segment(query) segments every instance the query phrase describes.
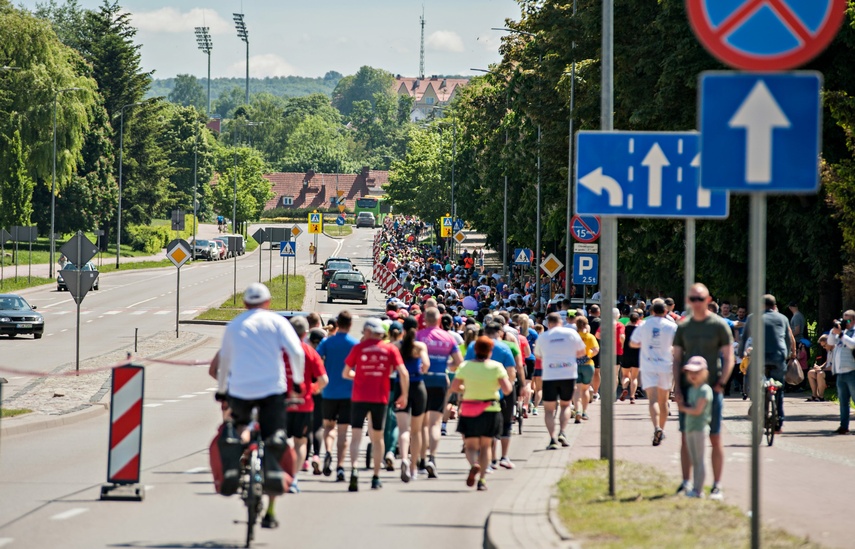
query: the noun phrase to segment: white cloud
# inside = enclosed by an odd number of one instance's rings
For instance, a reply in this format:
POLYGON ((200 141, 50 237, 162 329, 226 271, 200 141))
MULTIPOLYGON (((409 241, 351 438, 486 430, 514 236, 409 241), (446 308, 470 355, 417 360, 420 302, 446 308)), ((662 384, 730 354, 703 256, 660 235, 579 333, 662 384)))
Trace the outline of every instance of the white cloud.
POLYGON ((192 32, 196 26, 209 26, 211 34, 219 34, 232 31, 232 24, 223 18, 214 10, 203 8, 193 8, 186 12, 182 12, 174 8, 166 7, 153 11, 131 13, 133 23, 141 32, 158 33, 177 33, 192 32))
POLYGON ((427 38, 426 43, 427 47, 435 51, 459 53, 465 50, 462 38, 456 33, 452 31, 435 31, 427 38))
MULTIPOLYGON (((250 77, 268 77, 297 75, 297 71, 294 66, 278 55, 269 53, 252 56, 250 58, 250 77)), ((233 77, 245 76, 246 66, 245 59, 231 65, 228 70, 227 75, 233 77)))

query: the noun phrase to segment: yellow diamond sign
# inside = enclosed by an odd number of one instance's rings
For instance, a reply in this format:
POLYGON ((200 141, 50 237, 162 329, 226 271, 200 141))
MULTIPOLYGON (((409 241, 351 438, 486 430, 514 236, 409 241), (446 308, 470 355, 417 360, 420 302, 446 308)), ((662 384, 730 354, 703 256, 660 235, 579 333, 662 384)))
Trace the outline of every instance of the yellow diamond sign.
POLYGON ((167 256, 174 265, 179 268, 191 258, 190 245, 182 239, 176 239, 171 241, 167 247, 167 256))
POLYGON ((291 228, 291 233, 294 238, 296 238, 300 235, 301 235, 303 231, 301 230, 299 226, 295 225, 291 228))
POLYGON ((453 235, 453 239, 459 244, 461 244, 466 240, 466 236, 462 231, 458 231, 453 235))
POLYGON ((556 258, 554 254, 550 254, 541 264, 541 268, 549 277, 553 277, 564 267, 563 263, 556 258))

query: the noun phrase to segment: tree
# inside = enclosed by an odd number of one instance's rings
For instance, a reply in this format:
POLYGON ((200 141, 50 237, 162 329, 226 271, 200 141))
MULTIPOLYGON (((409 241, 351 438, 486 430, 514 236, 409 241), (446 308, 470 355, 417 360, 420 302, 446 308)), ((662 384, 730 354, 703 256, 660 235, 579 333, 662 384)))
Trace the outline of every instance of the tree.
POLYGON ((354 162, 349 155, 348 139, 344 134, 344 129, 318 115, 309 115, 304 118, 290 134, 287 141, 284 154, 280 162, 281 171, 303 172, 313 170, 318 172, 355 173, 359 167, 358 162, 354 162))
POLYGON ((209 197, 210 186, 208 184, 213 174, 213 138, 209 130, 204 127, 204 118, 193 107, 180 107, 172 105, 167 107, 166 112, 167 117, 163 137, 164 142, 169 145, 169 156, 172 161, 173 170, 170 176, 170 194, 165 200, 165 209, 161 214, 166 215, 175 207, 189 212, 193 211, 194 185, 194 163, 195 161, 196 198, 199 202, 198 215, 203 218, 208 218, 212 212, 209 197))
POLYGON ((352 112, 354 102, 366 100, 375 105, 379 94, 384 95, 394 96, 394 76, 390 73, 381 69, 376 69, 369 66, 362 66, 355 75, 343 77, 338 83, 333 93, 332 103, 345 117, 352 112))
POLYGON ((207 108, 207 96, 203 87, 195 76, 187 74, 180 74, 176 77, 174 86, 168 97, 169 101, 184 107, 193 106, 200 112, 206 112, 207 108))
POLYGON ((4 153, 0 162, 0 226, 6 227, 30 225, 32 210, 32 196, 34 184, 27 171, 20 130, 15 129, 11 137, 3 136, 3 145, 4 153))
POLYGON ((231 118, 235 116, 235 111, 241 106, 245 104, 245 92, 244 88, 235 86, 228 92, 220 95, 213 107, 214 112, 224 118, 231 118))
POLYGON ((242 223, 259 219, 267 201, 273 197, 270 182, 262 176, 267 170, 266 165, 258 151, 247 147, 220 147, 214 153, 214 169, 219 175, 212 191, 212 205, 216 214, 231 218, 235 201, 235 181, 237 185, 237 210, 235 222, 242 223))

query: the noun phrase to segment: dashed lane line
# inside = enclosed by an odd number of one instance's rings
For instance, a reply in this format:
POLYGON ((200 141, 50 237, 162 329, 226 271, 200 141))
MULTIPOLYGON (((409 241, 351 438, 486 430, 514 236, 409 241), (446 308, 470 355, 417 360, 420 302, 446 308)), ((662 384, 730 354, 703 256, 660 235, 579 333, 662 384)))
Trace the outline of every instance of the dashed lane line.
POLYGON ((66 511, 57 514, 52 516, 50 520, 67 520, 74 517, 83 514, 89 510, 86 508, 73 508, 66 511))

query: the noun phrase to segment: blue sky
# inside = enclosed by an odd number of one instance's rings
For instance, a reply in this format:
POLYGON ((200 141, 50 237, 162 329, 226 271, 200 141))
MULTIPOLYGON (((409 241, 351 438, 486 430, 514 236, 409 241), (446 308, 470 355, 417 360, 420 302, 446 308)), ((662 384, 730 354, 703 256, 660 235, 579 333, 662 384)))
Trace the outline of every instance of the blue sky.
MULTIPOLYGON (((502 34, 489 28, 504 26, 505 18, 519 19, 519 7, 513 0, 286 0, 207 0, 125 0, 121 5, 134 15, 144 68, 156 71, 155 77, 166 78, 183 72, 205 77, 207 68, 204 54, 196 49, 193 27, 207 25, 213 34, 212 77, 245 75, 245 45, 237 38, 231 14, 244 10, 250 37, 250 71, 252 76, 321 76, 330 70, 352 75, 361 65, 369 65, 407 76, 417 76, 419 64, 419 16, 424 2, 426 23, 426 55, 425 70, 427 74, 471 74, 469 67, 484 68, 500 59, 498 48, 502 34)), ((101 4, 101 0, 81 0, 82 7, 93 8, 101 4)), ((17 0, 24 7, 33 8, 39 0, 17 0)))

